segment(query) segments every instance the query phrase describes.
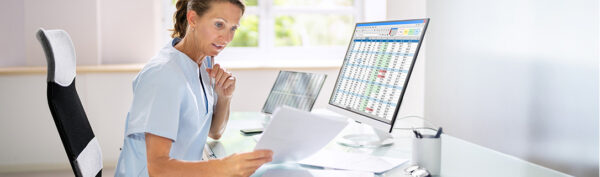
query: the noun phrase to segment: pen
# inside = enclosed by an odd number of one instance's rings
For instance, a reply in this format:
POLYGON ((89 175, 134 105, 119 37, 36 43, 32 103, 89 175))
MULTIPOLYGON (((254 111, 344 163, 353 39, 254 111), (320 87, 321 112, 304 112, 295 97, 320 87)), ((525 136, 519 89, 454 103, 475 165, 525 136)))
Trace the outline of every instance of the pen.
POLYGON ((417 130, 413 129, 414 135, 415 133, 416 138, 423 138, 423 137, 417 130))
MULTIPOLYGON (((212 69, 213 69, 213 65, 214 61, 213 60, 213 56, 209 56, 208 58, 207 56, 207 63, 208 61, 207 68, 212 69)), ((210 84, 214 86, 213 84, 213 80, 209 75, 209 80, 210 84)))
POLYGON ((415 133, 416 138, 419 138, 419 136, 418 132, 414 129, 413 130, 414 135, 415 133))
POLYGON ((443 130, 442 131, 442 127, 438 127, 440 128, 438 129, 436 134, 434 138, 440 138, 441 135, 443 130))

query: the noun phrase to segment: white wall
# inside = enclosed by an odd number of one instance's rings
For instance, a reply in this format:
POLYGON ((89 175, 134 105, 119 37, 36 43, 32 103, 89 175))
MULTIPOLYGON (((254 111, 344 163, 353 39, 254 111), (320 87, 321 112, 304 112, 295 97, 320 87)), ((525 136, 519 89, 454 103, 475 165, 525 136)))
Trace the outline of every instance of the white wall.
POLYGON ((102 64, 120 64, 143 63, 147 62, 156 53, 157 49, 163 45, 160 32, 161 29, 162 19, 160 0, 99 0, 100 34, 101 46, 100 50, 102 55, 102 64))
POLYGON ((0 40, 0 66, 21 66, 26 64, 25 57, 25 43, 23 39, 24 33, 24 23, 23 19, 24 15, 24 2, 21 0, 5 0, 0 9, 0 21, 3 25, 0 26, 0 37, 2 37, 2 40, 0 40))
MULTIPOLYGON (((52 29, 64 29, 69 33, 74 43, 78 59, 78 65, 93 65, 98 64, 99 59, 98 44, 98 24, 96 0, 39 0, 24 0, 24 18, 21 18, 24 21, 24 36, 18 40, 25 40, 25 53, 28 66, 45 66, 45 59, 38 56, 44 56, 43 51, 40 44, 34 36, 39 28, 52 29)), ((14 16, 14 18, 20 18, 19 16, 14 16)), ((9 43, 13 41, 2 41, 9 43)))
POLYGON ((387 0, 387 16, 389 20, 415 19, 420 18, 424 18, 428 17, 426 14, 426 7, 427 1, 421 0, 387 0))
MULTIPOLYGON (((425 79, 426 48, 428 41, 424 40, 414 66, 404 98, 398 116, 415 115, 424 116, 425 79)), ((386 8, 387 14, 387 20, 401 20, 408 19, 425 18, 426 1, 420 0, 388 0, 386 8)), ((395 125, 398 127, 407 127, 407 125, 412 125, 417 121, 400 121, 395 125)))
POLYGON ((598 126, 599 108, 598 99, 599 79, 598 75, 599 21, 598 1, 582 0, 561 1, 557 0, 506 0, 500 1, 455 0, 451 1, 427 1, 427 14, 431 19, 426 41, 428 40, 425 85, 425 116, 442 125, 447 133, 490 148, 548 167, 577 176, 598 176, 598 126))
POLYGON ((39 58, 44 55, 41 47, 34 35, 39 28, 52 29, 63 29, 69 33, 75 45, 79 65, 118 64, 145 63, 163 43, 159 33, 161 29, 162 20, 160 0, 131 0, 127 1, 113 0, 5 0, 0 4, 0 21, 3 25, 0 29, 0 67, 13 66, 44 66, 46 62, 44 58, 39 58))

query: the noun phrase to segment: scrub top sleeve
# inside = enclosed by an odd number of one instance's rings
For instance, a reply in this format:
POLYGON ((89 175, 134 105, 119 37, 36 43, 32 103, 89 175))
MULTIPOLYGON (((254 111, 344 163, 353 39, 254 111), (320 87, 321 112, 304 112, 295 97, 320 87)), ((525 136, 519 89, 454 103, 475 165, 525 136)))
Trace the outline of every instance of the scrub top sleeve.
POLYGON ((182 77, 172 72, 160 71, 149 71, 142 74, 137 83, 134 89, 134 95, 132 107, 130 111, 130 117, 126 134, 127 136, 144 134, 149 133, 170 139, 174 142, 177 138, 181 106, 184 93, 184 83, 180 81, 182 77))

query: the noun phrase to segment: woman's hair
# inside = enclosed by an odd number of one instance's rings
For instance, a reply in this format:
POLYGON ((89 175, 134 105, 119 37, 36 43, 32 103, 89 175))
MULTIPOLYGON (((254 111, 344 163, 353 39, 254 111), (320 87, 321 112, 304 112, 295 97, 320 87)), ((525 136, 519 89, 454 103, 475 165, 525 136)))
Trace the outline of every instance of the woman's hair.
POLYGON ((212 3, 219 2, 228 2, 235 5, 240 8, 243 14, 245 10, 245 5, 242 1, 244 0, 178 0, 176 4, 176 11, 174 15, 174 28, 171 37, 175 38, 176 37, 182 38, 186 35, 187 21, 186 15, 188 10, 194 10, 198 16, 201 16, 211 8, 212 3))

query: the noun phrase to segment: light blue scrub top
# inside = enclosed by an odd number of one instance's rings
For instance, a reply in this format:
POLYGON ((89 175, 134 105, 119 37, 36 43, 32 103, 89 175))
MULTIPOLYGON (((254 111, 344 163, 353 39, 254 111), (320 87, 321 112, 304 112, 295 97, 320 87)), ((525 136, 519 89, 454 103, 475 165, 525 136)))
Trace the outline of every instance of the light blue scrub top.
POLYGON ((216 99, 210 79, 206 71, 207 65, 211 62, 209 58, 205 59, 200 67, 186 55, 176 49, 169 43, 142 69, 133 82, 133 102, 126 120, 124 142, 118 162, 115 177, 121 177, 148 176, 146 153, 145 132, 173 140, 170 152, 170 158, 189 161, 202 161, 202 154, 212 120, 213 108, 216 103, 216 99), (200 84, 199 74, 204 81, 200 84))

